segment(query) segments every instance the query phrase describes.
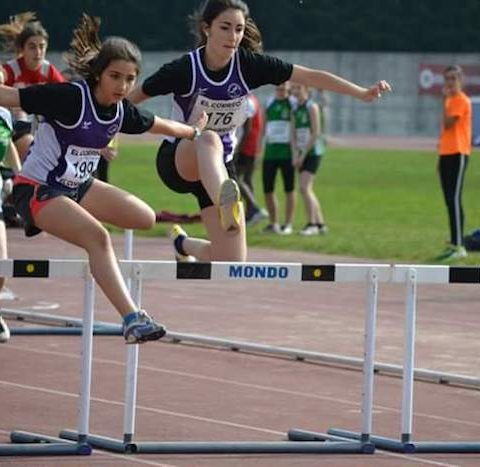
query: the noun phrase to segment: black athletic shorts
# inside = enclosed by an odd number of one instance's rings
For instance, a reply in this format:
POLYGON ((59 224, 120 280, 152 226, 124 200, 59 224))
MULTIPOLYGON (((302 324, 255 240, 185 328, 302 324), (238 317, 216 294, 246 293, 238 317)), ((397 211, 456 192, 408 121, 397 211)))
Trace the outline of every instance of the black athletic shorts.
POLYGON ((15 178, 12 196, 15 209, 24 221, 24 229, 27 237, 31 237, 41 233, 42 230, 37 227, 34 222, 34 216, 42 207, 45 203, 54 198, 60 196, 66 196, 79 203, 93 183, 93 176, 73 190, 63 190, 44 185, 21 176, 15 178))
MULTIPOLYGON (((156 161, 157 171, 159 176, 166 186, 178 193, 191 193, 196 197, 201 209, 214 205, 214 201, 211 200, 201 181, 197 181, 193 182, 183 179, 178 172, 175 163, 175 155, 176 149, 180 140, 177 140, 173 143, 165 140, 161 145, 158 151, 156 161)), ((233 160, 225 164, 229 177, 236 180, 237 178, 233 160)))
POLYGON ((300 169, 300 172, 306 171, 312 174, 316 173, 319 167, 321 160, 322 156, 307 156, 304 160, 302 165, 300 169))
POLYGON ((295 170, 290 159, 286 160, 264 160, 262 174, 264 193, 273 193, 274 191, 276 175, 278 170, 280 169, 283 179, 284 191, 287 193, 294 191, 295 185, 295 170))

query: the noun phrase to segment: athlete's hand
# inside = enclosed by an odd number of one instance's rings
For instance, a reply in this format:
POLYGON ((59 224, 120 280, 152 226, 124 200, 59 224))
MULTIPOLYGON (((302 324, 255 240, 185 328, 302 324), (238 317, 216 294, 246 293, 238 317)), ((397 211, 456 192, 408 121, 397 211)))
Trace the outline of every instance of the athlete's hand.
POLYGON ((208 122, 208 114, 207 116, 206 112, 202 111, 202 114, 196 119, 197 120, 192 122, 192 125, 197 127, 200 129, 199 130, 203 131, 206 126, 208 122))
POLYGON ((112 161, 118 156, 118 152, 117 148, 109 146, 107 146, 99 151, 100 155, 108 161, 112 161))
POLYGON ((302 150, 298 150, 294 156, 292 160, 292 164, 294 168, 300 169, 302 167, 305 156, 304 152, 302 150))
POLYGON ((381 80, 373 85, 366 89, 360 97, 363 101, 367 102, 371 102, 376 100, 381 97, 384 93, 393 91, 390 85, 386 80, 381 80))

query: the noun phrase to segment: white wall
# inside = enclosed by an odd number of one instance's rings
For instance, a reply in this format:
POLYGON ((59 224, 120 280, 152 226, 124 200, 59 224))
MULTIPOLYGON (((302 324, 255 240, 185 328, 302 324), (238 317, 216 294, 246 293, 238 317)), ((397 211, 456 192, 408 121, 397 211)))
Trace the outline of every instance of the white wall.
MULTIPOLYGON (((418 64, 427 62, 448 65, 453 63, 468 64, 479 64, 479 57, 475 54, 464 54, 460 55, 446 54, 325 52, 286 52, 278 51, 271 54, 293 63, 327 70, 363 85, 371 84, 379 79, 387 79, 392 85, 395 92, 382 98, 378 103, 366 104, 351 98, 330 93, 327 97, 329 102, 328 117, 328 129, 330 133, 347 134, 379 134, 403 136, 434 136, 438 134, 441 105, 441 99, 430 96, 419 96, 417 92, 418 64)), ((147 52, 143 54, 144 66, 142 78, 151 74, 161 65, 181 56, 182 52, 147 52)), ((163 116, 170 115, 170 97, 158 97, 147 102, 146 107, 163 116)), ((266 86, 254 92, 263 100, 272 92, 273 87, 266 86)), ((49 59, 61 69, 64 67, 59 53, 49 53, 49 59)))

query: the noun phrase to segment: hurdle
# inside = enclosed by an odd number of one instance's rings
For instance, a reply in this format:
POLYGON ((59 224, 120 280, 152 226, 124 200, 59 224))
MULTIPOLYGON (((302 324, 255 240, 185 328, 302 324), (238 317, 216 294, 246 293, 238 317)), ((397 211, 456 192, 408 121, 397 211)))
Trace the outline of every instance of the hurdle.
MULTIPOLYGON (((280 441, 134 441, 137 359, 127 354, 126 389, 124 419, 124 434, 122 439, 92 434, 88 435, 87 442, 93 447, 121 453, 194 454, 253 454, 300 453, 337 454, 373 454, 374 446, 370 439, 372 421, 375 330, 379 281, 388 281, 390 276, 390 267, 386 265, 304 265, 297 263, 233 263, 223 262, 201 263, 181 263, 165 261, 138 261, 134 262, 123 262, 134 266, 137 284, 140 290, 142 280, 152 279, 163 280, 245 280, 339 282, 365 282, 367 286, 367 309, 365 321, 365 359, 362 388, 362 435, 360 440, 341 439, 327 434, 321 441, 308 443, 287 439, 280 441)), ((78 441, 79 433, 72 430, 62 430, 59 436, 63 439, 78 441)))
POLYGON ((92 344, 94 309, 94 281, 89 271, 88 264, 84 261, 40 260, 0 260, 0 276, 18 278, 46 278, 71 277, 84 279, 83 322, 84 321, 81 345, 81 351, 82 355, 78 426, 79 437, 74 444, 63 439, 36 433, 20 431, 13 431, 10 436, 11 444, 0 444, 0 456, 39 456, 90 455, 92 451, 91 447, 87 442, 89 423, 91 376, 92 366, 92 344))
MULTIPOLYGON (((298 348, 286 347, 242 340, 223 338, 199 334, 179 332, 169 330, 162 340, 164 342, 168 340, 175 344, 189 344, 212 347, 239 352, 292 359, 299 362, 311 362, 343 368, 351 368, 359 371, 363 371, 364 359, 345 355, 312 351, 298 348)), ((7 308, 0 308, 0 315, 7 320, 46 325, 51 327, 10 327, 11 335, 81 335, 82 319, 73 317, 27 310, 7 308)), ((461 374, 415 367, 413 380, 445 385, 454 385, 476 390, 480 389, 480 378, 461 374)), ((403 377, 403 365, 375 361, 374 370, 376 375, 385 375, 397 377, 403 377)), ((122 335, 122 328, 120 324, 101 321, 94 321, 94 335, 104 335, 109 336, 122 335)))
MULTIPOLYGON (((416 265, 393 266, 392 282, 406 284, 404 335, 402 399, 401 424, 401 434, 399 440, 381 436, 371 435, 371 440, 376 447, 386 450, 405 453, 480 453, 480 441, 417 441, 413 439, 413 403, 414 375, 415 343, 417 303, 417 284, 480 284, 480 268, 473 267, 438 266, 416 265)), ((361 434, 350 431, 338 429, 329 429, 328 434, 345 439, 359 439, 361 434)), ((316 439, 313 433, 309 439, 316 439)))

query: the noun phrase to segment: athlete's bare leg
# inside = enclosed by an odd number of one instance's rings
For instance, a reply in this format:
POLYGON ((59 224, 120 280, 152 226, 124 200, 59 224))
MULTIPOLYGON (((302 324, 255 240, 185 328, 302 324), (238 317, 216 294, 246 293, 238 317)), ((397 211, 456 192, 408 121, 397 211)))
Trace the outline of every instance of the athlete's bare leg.
MULTIPOLYGON (((40 229, 68 242, 85 249, 88 254, 91 272, 98 284, 117 311, 123 316, 137 309, 137 307, 131 298, 124 281, 114 252, 109 233, 97 219, 84 208, 67 197, 61 196, 51 200, 38 212, 34 219, 35 223, 40 229)), ((115 205, 115 196, 110 198, 114 211, 119 207, 115 205)), ((96 200, 100 203, 106 202, 108 200, 96 200)))
MULTIPOLYGON (((207 130, 195 141, 182 140, 178 145, 175 155, 176 167, 180 176, 189 181, 201 181, 211 199, 216 202, 219 195, 220 186, 229 177, 223 159, 223 146, 219 137, 216 133, 207 130)), ((203 209, 201 213, 203 222, 207 230, 209 240, 187 237, 183 243, 183 248, 186 253, 193 256, 202 261, 245 261, 247 252, 244 213, 239 216, 239 229, 233 232, 224 230, 220 223, 218 207, 214 205, 203 209)))

